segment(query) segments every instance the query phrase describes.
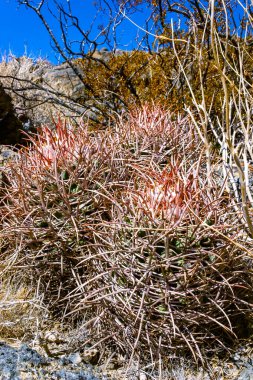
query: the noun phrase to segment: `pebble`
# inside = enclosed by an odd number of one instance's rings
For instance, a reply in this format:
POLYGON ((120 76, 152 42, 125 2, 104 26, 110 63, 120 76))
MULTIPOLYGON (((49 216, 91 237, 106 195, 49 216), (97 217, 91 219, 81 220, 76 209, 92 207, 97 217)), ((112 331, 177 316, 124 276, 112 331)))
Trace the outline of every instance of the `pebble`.
POLYGON ((240 360, 241 359, 239 353, 236 353, 233 358, 233 359, 235 362, 240 360))
POLYGON ((139 376, 139 380, 147 380, 147 377, 145 373, 141 372, 139 376))
POLYGON ((44 336, 45 341, 52 343, 56 342, 58 338, 58 334, 56 332, 48 331, 47 331, 44 336))
POLYGON ((79 352, 75 353, 74 353, 70 355, 69 356, 68 358, 69 360, 72 364, 77 365, 81 363, 82 361, 82 359, 79 352))

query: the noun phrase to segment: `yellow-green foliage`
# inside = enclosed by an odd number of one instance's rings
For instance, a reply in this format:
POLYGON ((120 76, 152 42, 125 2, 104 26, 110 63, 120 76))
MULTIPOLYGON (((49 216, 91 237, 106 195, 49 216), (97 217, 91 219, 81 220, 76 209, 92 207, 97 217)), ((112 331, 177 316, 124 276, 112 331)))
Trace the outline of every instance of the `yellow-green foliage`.
MULTIPOLYGON (((106 100, 118 111, 123 104, 130 109, 136 105, 153 102, 167 106, 172 110, 181 112, 186 107, 194 107, 194 100, 198 104, 204 104, 211 115, 221 116, 224 96, 220 72, 216 66, 208 38, 203 44, 200 33, 197 44, 192 38, 183 35, 185 42, 188 38, 189 43, 181 42, 175 43, 176 53, 171 44, 162 45, 159 53, 150 53, 142 51, 123 52, 120 56, 112 54, 107 62, 91 59, 77 61, 84 73, 84 80, 91 90, 87 93, 91 97, 106 100)), ((244 80, 249 80, 252 70, 252 60, 251 47, 241 40, 237 39, 230 42, 227 47, 226 64, 221 50, 219 56, 222 68, 225 64, 229 95, 235 97, 239 96, 241 75, 244 75, 244 80), (238 53, 243 50, 244 59, 243 66, 243 73, 240 72, 238 53)))
POLYGON ((134 51, 132 52, 124 52, 119 55, 111 55, 109 61, 104 66, 101 62, 80 60, 78 61, 84 72, 84 80, 89 84, 93 91, 93 95, 98 97, 103 96, 107 98, 113 97, 115 101, 117 98, 129 107, 135 104, 141 104, 155 101, 163 104, 168 97, 171 85, 170 77, 175 61, 169 52, 164 53, 167 55, 152 54, 141 51, 134 51))

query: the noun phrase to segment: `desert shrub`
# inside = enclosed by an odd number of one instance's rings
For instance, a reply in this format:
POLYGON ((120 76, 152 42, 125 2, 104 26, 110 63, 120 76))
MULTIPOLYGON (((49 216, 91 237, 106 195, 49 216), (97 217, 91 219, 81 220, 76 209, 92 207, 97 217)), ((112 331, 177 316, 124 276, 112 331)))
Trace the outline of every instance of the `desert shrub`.
MULTIPOLYGON (((84 81, 88 83, 91 90, 89 93, 89 97, 103 98, 105 102, 101 104, 101 108, 107 105, 106 101, 115 106, 115 110, 119 111, 122 107, 131 108, 141 104, 156 102, 156 104, 167 105, 172 109, 181 113, 188 107, 194 107, 193 93, 197 103, 204 101, 210 117, 213 121, 222 115, 224 98, 221 79, 210 46, 209 38, 200 31, 196 31, 195 40, 191 34, 187 33, 173 37, 183 39, 186 43, 176 44, 176 55, 171 43, 166 43, 166 37, 171 38, 171 29, 163 33, 165 39, 160 44, 160 50, 156 52, 137 51, 123 52, 118 55, 111 53, 105 65, 103 62, 83 59, 79 59, 75 62, 82 69, 84 81)), ((226 75, 231 86, 230 93, 234 91, 236 87, 240 88, 240 79, 236 73, 241 70, 238 66, 239 57, 243 57, 244 76, 245 80, 250 83, 250 79, 252 63, 252 47, 239 38, 235 38, 234 43, 229 43, 227 47, 227 61, 228 69, 226 75)), ((223 51, 219 51, 219 60, 223 62, 223 51)))
POLYGON ((208 187, 205 164, 199 139, 187 118, 182 119, 158 107, 146 106, 130 114, 115 118, 113 126, 96 133, 89 132, 88 125, 81 125, 76 129, 59 121, 53 131, 45 127, 30 140, 32 146, 19 150, 17 159, 7 164, 4 170, 4 181, 1 211, 2 219, 2 239, 1 260, 11 274, 36 287, 54 314, 75 322, 82 320, 88 337, 82 344, 109 344, 131 358, 156 362, 170 354, 190 352, 196 361, 203 358, 203 354, 214 350, 228 348, 240 332, 240 320, 249 321, 252 313, 252 276, 247 251, 237 240, 241 228, 230 206, 230 200, 219 195, 218 189, 208 187), (10 253, 15 249, 15 261, 10 253))

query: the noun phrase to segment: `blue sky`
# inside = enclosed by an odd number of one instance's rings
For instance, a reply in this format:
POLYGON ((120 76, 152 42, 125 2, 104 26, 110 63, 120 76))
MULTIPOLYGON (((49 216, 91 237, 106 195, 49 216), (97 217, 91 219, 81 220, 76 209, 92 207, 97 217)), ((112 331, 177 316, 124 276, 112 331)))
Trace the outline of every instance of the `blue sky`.
POLYGON ((10 51, 17 56, 21 56, 26 52, 33 55, 43 55, 52 54, 50 46, 49 38, 38 21, 35 15, 30 12, 22 6, 18 7, 16 0, 0 0, 0 51, 1 55, 8 53, 10 51))
MULTIPOLYGON (((54 51, 50 43, 50 39, 45 29, 36 15, 29 9, 24 6, 19 6, 17 0, 0 0, 0 57, 11 52, 17 56, 21 56, 25 54, 35 57, 40 56, 56 63, 59 57, 54 51)), ((76 8, 74 8, 75 13, 81 20, 83 29, 89 28, 91 22, 96 14, 96 10, 93 5, 94 0, 72 0, 73 4, 76 8)), ((128 50, 135 48, 135 37, 138 30, 127 20, 119 27, 119 39, 121 43, 121 48, 128 50)), ((147 15, 147 10, 140 9, 138 13, 132 16, 134 21, 141 26, 145 26, 144 22, 147 15)), ((98 30, 98 25, 106 23, 106 16, 102 14, 98 14, 94 27, 96 33, 98 30)), ((57 22, 53 17, 46 13, 53 29, 60 35, 57 31, 57 22)), ((53 0, 47 0, 49 5, 53 6, 53 0)), ((70 38, 75 39, 76 35, 73 33, 70 38)), ((66 4, 68 0, 61 0, 61 2, 66 4)))

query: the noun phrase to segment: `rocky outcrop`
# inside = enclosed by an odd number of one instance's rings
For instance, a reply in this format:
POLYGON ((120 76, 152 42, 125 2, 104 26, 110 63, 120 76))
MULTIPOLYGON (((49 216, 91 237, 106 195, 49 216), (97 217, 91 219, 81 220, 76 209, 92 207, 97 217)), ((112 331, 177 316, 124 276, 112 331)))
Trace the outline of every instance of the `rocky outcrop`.
MULTIPOLYGON (((79 64, 74 60, 70 64, 66 62, 55 65, 43 60, 34 60, 28 57, 11 57, 7 60, 0 63, 0 82, 8 89, 8 93, 11 97, 17 111, 19 119, 24 117, 23 112, 26 116, 26 120, 22 120, 23 125, 27 123, 27 119, 35 127, 43 125, 53 125, 53 120, 57 120, 59 116, 65 118, 70 118, 76 121, 84 118, 92 120, 96 120, 97 116, 101 114, 101 99, 91 98, 86 94, 85 85, 82 79, 84 73, 81 69, 79 64)), ((93 52, 92 57, 94 59, 108 61, 112 53, 103 47, 101 50, 93 52)), ((123 53, 121 50, 117 50, 113 54, 117 56, 123 53)), ((105 104, 110 106, 109 101, 105 104)))
POLYGON ((4 88, 8 88, 8 93, 11 97, 19 118, 22 118, 22 124, 27 124, 28 120, 35 127, 43 125, 53 125, 53 120, 57 120, 59 116, 64 118, 67 117, 81 117, 85 111, 87 107, 83 107, 79 104, 78 99, 83 92, 84 85, 75 72, 67 63, 57 65, 53 65, 48 62, 39 60, 35 61, 27 57, 16 58, 12 57, 9 61, 0 63, 0 83, 3 83, 4 88), (23 120, 25 114, 27 119, 23 120))
POLYGON ((22 122, 15 113, 11 98, 5 91, 0 84, 0 144, 13 145, 21 143, 22 139, 21 128, 22 130, 22 122))
MULTIPOLYGON (((52 90, 57 91, 61 94, 62 92, 66 96, 72 97, 74 99, 80 95, 79 93, 83 91, 84 85, 74 71, 69 65, 68 63, 62 63, 64 64, 42 68, 44 69, 35 70, 31 76, 31 78, 34 83, 38 83, 50 86, 52 90)), ((75 69, 79 72, 80 76, 83 75, 81 71, 76 65, 75 69)))

